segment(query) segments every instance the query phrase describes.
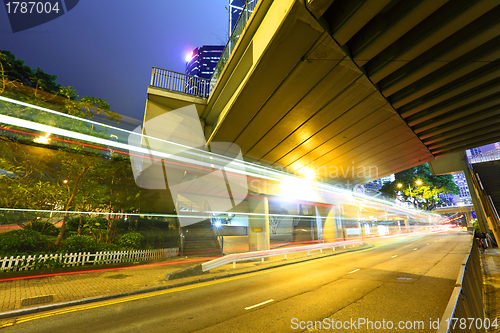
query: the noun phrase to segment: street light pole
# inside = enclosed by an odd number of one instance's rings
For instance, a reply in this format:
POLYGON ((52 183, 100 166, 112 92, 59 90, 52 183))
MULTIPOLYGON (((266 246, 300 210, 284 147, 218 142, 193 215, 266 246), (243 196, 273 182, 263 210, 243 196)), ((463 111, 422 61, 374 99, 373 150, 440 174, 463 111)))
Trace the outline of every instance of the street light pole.
MULTIPOLYGON (((408 184, 410 196, 412 198, 411 202, 415 205, 414 201, 413 201, 412 190, 410 184, 410 183, 408 184)), ((420 180, 418 180, 415 182, 417 186, 422 184, 422 181, 420 180)), ((398 183, 397 186, 398 188, 402 188, 403 186, 403 184, 402 183, 398 183)))

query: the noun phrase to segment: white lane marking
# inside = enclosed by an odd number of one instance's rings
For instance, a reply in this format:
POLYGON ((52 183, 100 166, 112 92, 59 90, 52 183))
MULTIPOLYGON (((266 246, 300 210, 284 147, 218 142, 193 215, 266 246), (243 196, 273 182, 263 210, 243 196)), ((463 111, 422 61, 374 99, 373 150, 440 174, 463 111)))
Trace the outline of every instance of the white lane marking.
POLYGON ((252 306, 246 307, 245 310, 249 310, 256 307, 269 303, 274 301, 274 299, 270 299, 270 300, 265 301, 252 306))
POLYGON ((398 256, 396 255, 395 255, 390 258, 394 258, 398 256))
POLYGON ((414 248, 414 250, 417 250, 419 248, 414 248))
POLYGON ((360 270, 361 269, 358 269, 354 270, 350 272, 347 273, 350 274, 351 274, 360 270))

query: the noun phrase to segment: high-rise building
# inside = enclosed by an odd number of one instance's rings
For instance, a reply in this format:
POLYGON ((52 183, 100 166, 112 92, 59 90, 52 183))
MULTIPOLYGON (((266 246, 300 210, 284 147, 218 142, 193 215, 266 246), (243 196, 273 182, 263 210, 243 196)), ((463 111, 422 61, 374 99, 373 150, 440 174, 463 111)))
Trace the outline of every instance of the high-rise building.
POLYGON ((476 148, 474 148, 470 149, 470 152, 472 156, 478 155, 478 154, 482 153, 482 151, 480 147, 476 148))
POLYGON ((491 150, 498 149, 500 145, 499 144, 498 142, 495 143, 486 145, 470 149, 466 150, 467 157, 468 156, 473 156, 491 151, 491 150))
POLYGON ((390 183, 394 181, 395 180, 395 176, 396 175, 392 174, 391 175, 375 180, 364 185, 365 189, 365 193, 374 193, 376 194, 382 187, 385 183, 390 183))
POLYGON ((229 0, 229 36, 232 33, 241 13, 246 2, 245 0, 229 0))
POLYGON ((453 180, 457 186, 459 188, 460 192, 458 196, 460 198, 455 198, 454 202, 460 202, 464 204, 471 204, 471 198, 470 194, 465 175, 464 173, 456 173, 451 176, 453 176, 453 180))
POLYGON ((210 79, 214 71, 220 57, 225 46, 223 45, 204 45, 193 50, 190 56, 190 60, 186 64, 186 68, 185 73, 190 75, 207 79, 210 79))

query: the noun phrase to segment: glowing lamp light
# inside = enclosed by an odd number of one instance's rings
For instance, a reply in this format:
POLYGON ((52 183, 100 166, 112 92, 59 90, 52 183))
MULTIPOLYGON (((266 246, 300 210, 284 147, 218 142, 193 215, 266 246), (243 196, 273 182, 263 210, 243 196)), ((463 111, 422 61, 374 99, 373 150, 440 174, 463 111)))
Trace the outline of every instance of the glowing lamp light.
POLYGON ((315 179, 316 175, 315 171, 311 169, 305 169, 303 172, 305 179, 311 181, 315 179))
POLYGON ((214 224, 216 228, 220 228, 222 224, 220 220, 217 220, 214 224))
POLYGON ((403 184, 399 183, 397 185, 398 188, 402 188, 403 184))
POLYGON ((186 62, 189 62, 193 57, 193 51, 192 51, 188 53, 185 58, 186 62))
POLYGON ((416 183, 417 185, 421 185, 422 183, 422 181, 421 180, 417 180, 416 183))
POLYGON ((44 144, 48 144, 50 142, 50 138, 49 137, 51 133, 47 133, 45 136, 41 136, 35 139, 34 138, 34 142, 44 144))
POLYGON ((68 180, 63 180, 63 183, 66 184, 68 183, 68 180))

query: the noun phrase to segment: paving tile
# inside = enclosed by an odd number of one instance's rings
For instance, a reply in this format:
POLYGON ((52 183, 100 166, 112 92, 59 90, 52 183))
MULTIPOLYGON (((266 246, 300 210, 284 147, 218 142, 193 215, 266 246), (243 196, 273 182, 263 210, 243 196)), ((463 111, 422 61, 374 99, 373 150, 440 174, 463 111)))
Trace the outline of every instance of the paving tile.
MULTIPOLYGON (((487 249, 482 256, 482 260, 484 273, 484 285, 485 317, 490 319, 492 321, 497 317, 499 325, 500 325, 500 251, 497 247, 493 249, 487 249)), ((496 333, 500 331, 500 326, 498 328, 491 328, 488 332, 496 333)))

